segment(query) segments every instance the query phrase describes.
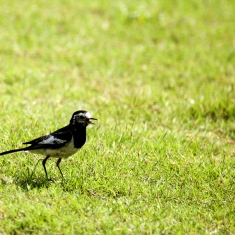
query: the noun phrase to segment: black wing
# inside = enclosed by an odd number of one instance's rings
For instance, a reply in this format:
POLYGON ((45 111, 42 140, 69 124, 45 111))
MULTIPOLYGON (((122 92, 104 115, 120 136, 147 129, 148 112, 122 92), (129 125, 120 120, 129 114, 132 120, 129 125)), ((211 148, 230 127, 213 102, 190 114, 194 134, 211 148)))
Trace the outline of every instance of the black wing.
POLYGON ((59 148, 70 142, 72 138, 72 134, 70 129, 69 126, 66 126, 50 134, 46 135, 40 137, 24 143, 22 144, 30 144, 32 145, 28 147, 27 146, 28 150, 44 148, 59 148))

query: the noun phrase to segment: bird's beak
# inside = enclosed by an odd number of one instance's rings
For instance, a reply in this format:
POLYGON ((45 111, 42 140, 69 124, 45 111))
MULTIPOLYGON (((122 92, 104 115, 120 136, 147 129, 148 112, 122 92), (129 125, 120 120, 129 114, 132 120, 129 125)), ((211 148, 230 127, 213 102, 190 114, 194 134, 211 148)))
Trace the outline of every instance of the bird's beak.
POLYGON ((99 120, 95 118, 89 118, 88 121, 89 124, 94 124, 94 125, 96 124, 91 121, 92 120, 99 120))

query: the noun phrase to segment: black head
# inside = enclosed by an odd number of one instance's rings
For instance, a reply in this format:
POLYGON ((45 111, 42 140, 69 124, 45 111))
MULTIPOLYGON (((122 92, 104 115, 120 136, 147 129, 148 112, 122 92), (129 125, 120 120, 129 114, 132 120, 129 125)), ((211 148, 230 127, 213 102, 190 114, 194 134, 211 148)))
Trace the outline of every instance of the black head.
POLYGON ((95 124, 91 121, 94 120, 98 120, 95 118, 93 118, 89 112, 84 110, 81 110, 74 112, 70 121, 70 124, 74 125, 78 124, 82 124, 84 126, 88 126, 90 124, 95 124))

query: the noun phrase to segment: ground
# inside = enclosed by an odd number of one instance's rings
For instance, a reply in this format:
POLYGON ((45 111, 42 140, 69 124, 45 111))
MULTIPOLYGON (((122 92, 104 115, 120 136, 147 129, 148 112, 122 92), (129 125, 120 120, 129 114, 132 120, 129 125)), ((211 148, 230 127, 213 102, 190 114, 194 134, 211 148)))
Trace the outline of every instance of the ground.
POLYGON ((118 0, 114 2, 98 0, 91 1, 59 0, 1 1, 0 36, 1 40, 0 53, 0 152, 21 147, 22 143, 67 125, 73 112, 80 109, 88 110, 98 120, 98 124, 87 128, 87 143, 77 154, 61 162, 61 168, 67 180, 62 181, 54 160, 48 161, 48 174, 55 182, 47 182, 41 162, 35 167, 40 156, 24 153, 0 156, 0 234, 235 234, 235 205, 234 201, 235 183, 235 123, 235 37, 235 2, 227 0, 212 1, 208 0, 170 1, 143 0, 131 1, 118 0))

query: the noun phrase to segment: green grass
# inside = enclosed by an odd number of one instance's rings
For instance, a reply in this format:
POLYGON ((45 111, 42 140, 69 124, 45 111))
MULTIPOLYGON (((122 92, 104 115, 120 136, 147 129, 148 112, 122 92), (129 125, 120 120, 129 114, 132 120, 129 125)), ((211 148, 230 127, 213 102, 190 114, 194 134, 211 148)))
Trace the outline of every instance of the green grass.
POLYGON ((87 144, 75 155, 60 164, 67 180, 62 182, 54 160, 48 161, 48 174, 56 180, 52 183, 46 181, 41 163, 34 169, 40 156, 22 153, 8 155, 0 157, 0 234, 235 234, 235 205, 234 201, 235 183, 235 68, 235 43, 234 38, 235 26, 235 1, 223 0, 158 1, 154 0, 123 1, 82 0, 1 1, 0 34, 0 132, 1 138, 0 151, 21 147, 21 143, 66 125, 74 111, 81 109, 89 110, 91 114, 99 119, 98 125, 89 127, 87 144))

